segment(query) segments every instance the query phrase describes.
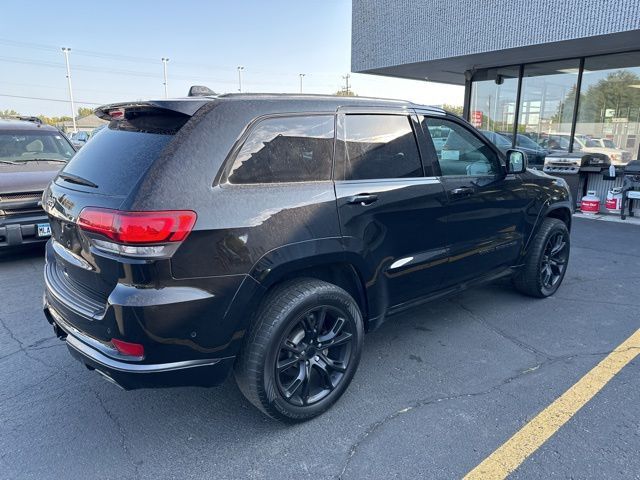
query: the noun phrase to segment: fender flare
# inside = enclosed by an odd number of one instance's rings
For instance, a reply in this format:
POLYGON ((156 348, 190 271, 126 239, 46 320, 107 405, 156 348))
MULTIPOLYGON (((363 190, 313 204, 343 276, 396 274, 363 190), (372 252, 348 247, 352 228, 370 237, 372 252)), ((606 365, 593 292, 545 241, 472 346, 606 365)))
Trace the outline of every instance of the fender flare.
POLYGON ((254 265, 250 271, 250 276, 256 280, 266 290, 288 276, 297 272, 339 264, 350 266, 351 273, 358 290, 359 301, 363 309, 363 315, 369 319, 379 315, 384 311, 379 304, 381 299, 386 298, 385 294, 381 294, 382 286, 377 284, 375 289, 368 288, 367 281, 375 274, 357 252, 346 250, 344 237, 330 237, 320 239, 308 240, 285 245, 272 250, 264 254, 254 265))
MULTIPOLYGON (((550 204, 551 199, 547 198, 540 208, 536 221, 524 246, 522 257, 525 257, 532 240, 537 233, 542 223, 542 219, 549 217, 551 212, 562 210, 566 210, 570 219, 571 219, 572 213, 570 201, 566 200, 560 201, 550 204)), ((568 227, 570 229, 571 222, 568 227)))

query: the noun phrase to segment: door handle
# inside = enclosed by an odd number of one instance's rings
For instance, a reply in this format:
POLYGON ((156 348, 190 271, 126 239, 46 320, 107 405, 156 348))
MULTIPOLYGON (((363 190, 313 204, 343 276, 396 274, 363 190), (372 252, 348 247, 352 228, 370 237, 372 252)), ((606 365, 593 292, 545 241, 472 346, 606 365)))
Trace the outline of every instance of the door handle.
POLYGON ((468 196, 474 193, 474 189, 470 187, 460 187, 450 190, 449 193, 453 196, 461 197, 464 196, 468 196))
POLYGON ((372 204, 378 200, 378 196, 375 194, 362 193, 353 196, 349 198, 348 203, 351 204, 359 204, 364 206, 372 204))

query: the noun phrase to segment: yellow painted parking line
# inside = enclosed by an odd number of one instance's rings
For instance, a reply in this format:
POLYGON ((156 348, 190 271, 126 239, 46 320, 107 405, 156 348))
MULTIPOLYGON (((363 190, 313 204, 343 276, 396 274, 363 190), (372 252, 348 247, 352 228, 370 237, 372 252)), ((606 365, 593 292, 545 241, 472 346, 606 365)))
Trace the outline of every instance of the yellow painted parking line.
POLYGON ((614 377, 617 373, 640 353, 640 328, 561 396, 541 412, 463 478, 467 480, 486 479, 504 479, 517 468, 565 424, 569 420, 614 377))

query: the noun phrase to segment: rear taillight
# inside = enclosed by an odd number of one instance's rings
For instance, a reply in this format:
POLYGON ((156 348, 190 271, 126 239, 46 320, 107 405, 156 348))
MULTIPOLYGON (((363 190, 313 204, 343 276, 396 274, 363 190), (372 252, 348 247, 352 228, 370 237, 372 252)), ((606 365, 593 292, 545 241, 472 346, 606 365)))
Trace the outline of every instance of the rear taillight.
POLYGON ((169 242, 178 242, 184 240, 195 224, 196 214, 192 211, 163 211, 141 212, 128 212, 90 207, 86 207, 81 212, 78 219, 78 224, 81 229, 100 234, 121 244, 153 244, 169 242))
POLYGON ((112 109, 107 112, 110 117, 115 120, 117 120, 124 119, 125 115, 125 109, 123 108, 114 108, 116 109, 112 109))
POLYGON ((86 207, 81 211, 77 222, 80 229, 100 235, 113 242, 94 238, 92 243, 98 248, 116 253, 135 256, 157 256, 165 253, 163 246, 183 241, 191 231, 196 221, 196 213, 188 210, 182 211, 161 211, 131 212, 93 207, 86 207))

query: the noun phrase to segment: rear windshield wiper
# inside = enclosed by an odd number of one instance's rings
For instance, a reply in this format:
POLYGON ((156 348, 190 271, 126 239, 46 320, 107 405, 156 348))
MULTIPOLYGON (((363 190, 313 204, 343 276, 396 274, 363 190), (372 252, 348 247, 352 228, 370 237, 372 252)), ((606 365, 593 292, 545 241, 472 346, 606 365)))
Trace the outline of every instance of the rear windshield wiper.
POLYGON ((59 174, 59 177, 63 179, 68 182, 77 184, 94 188, 98 188, 98 185, 82 177, 74 175, 69 173, 64 172, 59 174))
POLYGON ((16 162, 15 162, 7 160, 0 160, 0 163, 2 163, 14 165, 18 165, 20 163, 16 162))

